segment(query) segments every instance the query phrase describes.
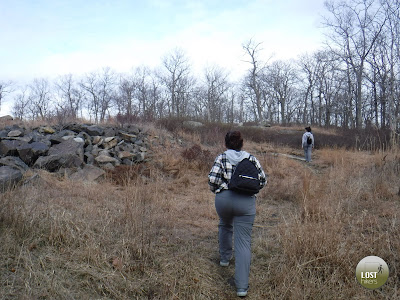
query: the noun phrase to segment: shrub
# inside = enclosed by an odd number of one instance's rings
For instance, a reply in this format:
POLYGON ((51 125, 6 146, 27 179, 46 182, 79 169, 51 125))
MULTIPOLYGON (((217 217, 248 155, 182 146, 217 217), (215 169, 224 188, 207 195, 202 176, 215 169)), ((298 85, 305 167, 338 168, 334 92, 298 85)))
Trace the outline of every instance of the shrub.
POLYGON ((196 144, 195 145, 182 151, 181 155, 186 161, 193 164, 197 168, 205 171, 206 169, 207 171, 211 168, 212 160, 213 162, 213 157, 210 151, 208 150, 203 150, 200 145, 196 144))

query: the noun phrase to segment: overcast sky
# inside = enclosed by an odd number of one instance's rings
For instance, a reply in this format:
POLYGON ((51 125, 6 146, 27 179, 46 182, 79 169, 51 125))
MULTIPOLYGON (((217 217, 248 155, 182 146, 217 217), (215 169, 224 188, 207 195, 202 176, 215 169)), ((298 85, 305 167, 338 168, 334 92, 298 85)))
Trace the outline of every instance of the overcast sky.
POLYGON ((321 26, 321 15, 326 13, 323 4, 324 0, 193 0, 108 0, 0 0, 0 80, 12 80, 18 83, 26 83, 35 78, 43 77, 51 79, 56 76, 70 73, 78 75, 108 67, 118 72, 126 72, 135 67, 142 65, 153 67, 160 66, 163 57, 177 47, 184 50, 195 71, 200 72, 208 65, 217 65, 227 69, 235 77, 248 67, 244 60, 245 56, 241 45, 251 38, 258 42, 263 42, 262 58, 266 60, 272 55, 277 59, 290 59, 306 52, 311 52, 322 47, 323 33, 321 26))

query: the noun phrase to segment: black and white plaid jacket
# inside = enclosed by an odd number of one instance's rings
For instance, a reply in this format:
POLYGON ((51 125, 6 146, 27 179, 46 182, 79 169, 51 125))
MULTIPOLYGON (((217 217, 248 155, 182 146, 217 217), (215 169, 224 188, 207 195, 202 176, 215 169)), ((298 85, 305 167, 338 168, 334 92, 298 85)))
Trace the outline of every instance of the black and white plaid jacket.
MULTIPOLYGON (((208 181, 210 188, 213 193, 218 193, 225 189, 228 190, 228 184, 232 176, 233 171, 235 166, 231 164, 225 153, 221 153, 223 154, 218 155, 215 160, 210 172, 208 176, 208 181)), ((259 171, 259 177, 261 188, 265 186, 267 182, 266 176, 259 162, 255 156, 250 155, 249 160, 253 162, 259 171)))

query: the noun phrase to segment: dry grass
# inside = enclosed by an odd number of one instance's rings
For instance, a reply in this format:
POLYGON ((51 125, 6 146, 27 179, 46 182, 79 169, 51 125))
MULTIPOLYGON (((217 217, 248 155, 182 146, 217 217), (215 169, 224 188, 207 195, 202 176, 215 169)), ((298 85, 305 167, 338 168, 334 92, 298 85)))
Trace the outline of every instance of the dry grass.
MULTIPOLYGON (((153 160, 145 165, 112 173, 101 184, 89 184, 56 177, 43 171, 37 182, 0 195, 0 299, 236 299, 235 291, 227 282, 234 274, 234 267, 220 268, 218 264, 217 217, 207 183, 207 175, 211 162, 202 161, 203 150, 198 157, 185 158, 181 155, 199 141, 198 135, 181 146, 165 136, 159 136, 160 144, 153 160)), ((279 156, 270 155, 269 152, 290 152, 289 148, 273 149, 267 144, 246 143, 246 150, 256 152, 269 177, 268 186, 258 195, 256 224, 253 230, 253 252, 248 299, 395 299, 400 297, 398 272, 400 245, 399 212, 400 156, 398 152, 378 152, 373 154, 329 149, 316 151, 314 163, 306 165, 302 162, 279 156), (355 281, 355 269, 358 262, 367 255, 378 255, 388 263, 390 270, 388 282, 380 289, 373 291, 365 290, 355 281)), ((212 147, 199 146, 215 155, 221 150, 220 146, 212 147)))

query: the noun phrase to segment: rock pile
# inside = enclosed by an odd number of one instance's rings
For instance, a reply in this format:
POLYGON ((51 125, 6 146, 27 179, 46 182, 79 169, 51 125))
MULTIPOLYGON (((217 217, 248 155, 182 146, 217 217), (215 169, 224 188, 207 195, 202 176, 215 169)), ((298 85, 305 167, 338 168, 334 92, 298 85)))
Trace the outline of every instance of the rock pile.
POLYGON ((105 174, 105 169, 111 169, 119 165, 132 165, 142 162, 147 158, 149 150, 148 134, 135 125, 131 125, 120 128, 105 126, 82 124, 71 124, 64 126, 42 126, 30 129, 17 125, 8 126, 0 131, 0 192, 4 190, 21 180, 26 170, 45 169, 51 172, 70 172, 71 178, 80 179, 95 180, 105 174))

